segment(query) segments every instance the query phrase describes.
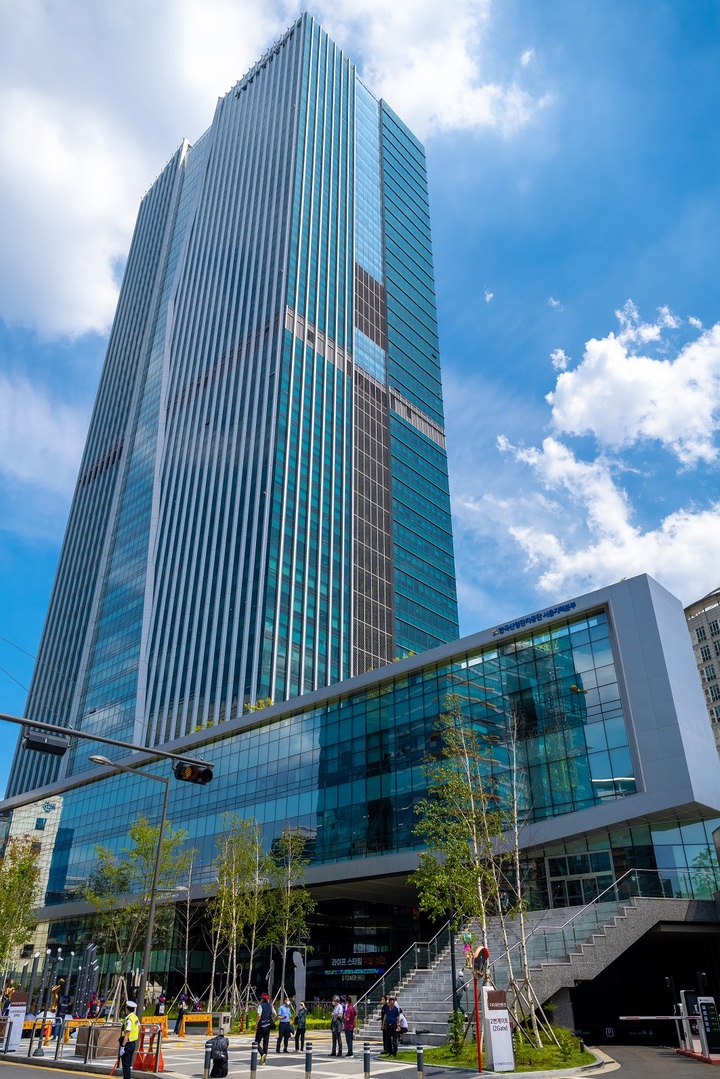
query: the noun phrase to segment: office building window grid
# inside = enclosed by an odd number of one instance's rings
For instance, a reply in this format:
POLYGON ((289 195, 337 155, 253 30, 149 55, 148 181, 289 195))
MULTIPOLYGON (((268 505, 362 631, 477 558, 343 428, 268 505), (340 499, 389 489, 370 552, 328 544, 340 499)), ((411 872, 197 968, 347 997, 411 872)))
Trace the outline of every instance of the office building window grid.
MULTIPOLYGON (((196 814, 197 788, 183 783, 171 785, 169 816, 189 828, 187 845, 196 849, 197 883, 212 880, 217 837, 223 830, 223 813, 234 812, 259 820, 268 847, 289 820, 307 833, 310 860, 316 865, 378 853, 417 849, 414 806, 426 793, 426 757, 434 728, 452 693, 457 698, 464 718, 482 737, 492 738, 492 764, 500 792, 508 789, 512 716, 518 719, 518 751, 523 809, 535 821, 625 797, 637 790, 606 613, 602 610, 544 627, 375 683, 368 689, 349 690, 319 706, 295 709, 285 704, 278 720, 245 719, 256 727, 230 733, 219 727, 204 752, 216 762, 216 781, 202 791, 203 814, 196 814)), ((126 843, 129 824, 140 813, 150 818, 157 808, 157 784, 124 774, 65 794, 49 887, 56 903, 69 898, 75 881, 86 878, 93 864, 98 818, 103 820, 103 844, 119 851, 126 843)), ((158 774, 168 774, 170 766, 158 765, 158 774)))

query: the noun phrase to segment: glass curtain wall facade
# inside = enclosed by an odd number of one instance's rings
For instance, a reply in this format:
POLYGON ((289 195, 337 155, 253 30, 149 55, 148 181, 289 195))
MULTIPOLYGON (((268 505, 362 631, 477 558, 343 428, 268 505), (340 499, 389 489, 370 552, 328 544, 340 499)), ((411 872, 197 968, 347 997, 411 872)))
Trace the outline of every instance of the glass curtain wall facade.
MULTIPOLYGON (((152 746, 234 718, 256 700, 284 701, 457 637, 458 627, 425 167, 422 147, 397 117, 359 82, 353 65, 310 17, 304 15, 218 104, 213 124, 195 145, 183 144, 142 201, 26 712, 31 719, 61 723, 152 746)), ((94 746, 89 742, 62 761, 18 749, 8 788, 9 795, 82 770, 94 746)))
MULTIPOLYGON (((411 672, 382 678, 379 671, 368 688, 343 687, 344 692, 303 708, 287 705, 273 715, 248 720, 246 728, 204 745, 203 751, 216 762, 216 778, 207 789, 179 783, 171 786, 169 815, 175 825, 188 829, 188 846, 195 849, 194 882, 211 884, 224 813, 234 813, 260 822, 267 850, 287 825, 302 829, 308 838, 307 851, 312 866, 356 862, 377 854, 400 854, 417 849, 415 804, 426 795, 426 761, 438 720, 452 694, 466 722, 493 747, 488 763, 500 793, 509 789, 514 739, 523 816, 534 823, 625 800, 638 789, 629 743, 628 726, 607 612, 600 608, 469 651, 460 646, 450 660, 417 665, 411 672)), ((86 879, 95 861, 97 842, 119 851, 126 844, 129 825, 139 813, 152 820, 157 813, 157 784, 125 773, 65 793, 48 886, 48 903, 72 901, 74 882, 86 879)), ((642 855, 659 842, 657 867, 670 868, 665 847, 674 840, 656 838, 642 855)), ((638 825, 625 846, 644 847, 648 827, 638 825)), ((574 876, 609 872, 597 859, 574 876)), ((689 877, 677 881, 678 895, 687 893, 689 877)), ((667 834, 666 824, 654 826, 657 833, 667 834)))
MULTIPOLYGON (((712 833, 720 822, 717 798, 719 767, 704 709, 681 605, 647 578, 636 578, 544 610, 297 698, 192 733, 168 747, 214 761, 216 777, 208 787, 172 782, 169 789, 169 819, 187 832, 186 847, 193 852, 193 887, 212 895, 218 844, 230 814, 258 821, 268 851, 287 827, 300 830, 306 841, 307 881, 321 903, 313 929, 314 955, 329 979, 342 957, 368 958, 367 977, 408 945, 403 933, 420 935, 430 928, 413 922, 417 896, 407 874, 416 867, 420 848, 415 807, 427 795, 428 759, 439 753, 438 719, 452 709, 487 747, 486 786, 508 803, 518 791, 527 897, 534 908, 582 906, 603 894, 708 899, 720 884, 712 833), (382 929, 371 949, 362 919, 382 929)), ((92 922, 83 914, 82 887, 96 866, 98 844, 118 853, 127 847, 129 829, 139 815, 156 822, 161 808, 156 783, 136 773, 107 774, 76 774, 35 794, 5 803, 13 835, 33 820, 42 852, 45 907, 40 916, 62 947, 92 932, 92 922)), ((140 756, 135 761, 160 775, 170 776, 170 765, 140 756)), ((161 972, 168 956, 156 955, 152 969, 161 972)), ((209 957, 198 954, 198 971, 209 957)))

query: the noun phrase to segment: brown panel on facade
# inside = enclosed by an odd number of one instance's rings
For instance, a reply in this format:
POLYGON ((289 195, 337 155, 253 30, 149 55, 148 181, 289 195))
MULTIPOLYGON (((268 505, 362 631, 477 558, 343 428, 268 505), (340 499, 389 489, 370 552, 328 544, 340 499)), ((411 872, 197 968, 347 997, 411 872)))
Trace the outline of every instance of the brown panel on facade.
POLYGON ((384 665, 394 659, 394 592, 392 574, 392 551, 390 505, 389 439, 387 389, 356 366, 354 385, 354 626, 353 671, 359 673, 384 665))
POLYGON ((356 262, 355 267, 355 327, 383 349, 387 348, 386 300, 385 287, 356 262))

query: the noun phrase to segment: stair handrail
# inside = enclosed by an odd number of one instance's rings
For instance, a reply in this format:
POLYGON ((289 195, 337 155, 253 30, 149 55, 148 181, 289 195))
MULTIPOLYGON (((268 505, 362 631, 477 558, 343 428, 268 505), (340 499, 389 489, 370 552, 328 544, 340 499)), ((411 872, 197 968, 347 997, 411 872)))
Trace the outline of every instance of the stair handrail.
MULTIPOLYGON (((569 925, 595 905, 609 892, 613 890, 627 878, 642 873, 657 875, 660 880, 663 893, 662 898, 668 898, 665 894, 665 885, 661 875, 664 871, 656 869, 644 868, 633 868, 628 870, 616 879, 593 899, 564 922, 558 925, 549 925, 541 921, 529 931, 525 939, 525 943, 537 933, 551 931, 564 931, 569 925)), ((496 957, 493 961, 488 964, 488 968, 492 969, 496 964, 505 960, 510 953, 519 948, 522 942, 518 940, 511 948, 496 957)), ((444 999, 443 1003, 452 1000, 454 996, 454 992, 444 999)), ((470 982, 466 980, 463 986, 464 989, 470 982)), ((634 894, 627 899, 635 898, 634 894)))
POLYGON ((449 933, 450 922, 448 920, 429 942, 413 942, 406 950, 373 984, 367 991, 356 999, 356 1009, 359 1014, 362 1004, 364 1013, 363 1022, 368 1020, 367 1008, 368 1000, 375 990, 382 985, 384 990, 384 984, 397 968, 401 969, 403 961, 412 952, 420 948, 427 948, 429 952, 444 933, 449 933))
MULTIPOLYGON (((662 870, 645 868, 636 868, 628 870, 615 880, 592 900, 560 925, 550 925, 543 923, 539 923, 526 935, 526 942, 537 933, 553 930, 558 931, 564 931, 568 926, 592 907, 599 903, 602 897, 612 890, 616 889, 619 884, 628 877, 642 873, 653 874, 657 875, 660 880, 663 892, 662 898, 666 898, 665 893, 665 885, 660 876, 662 870)), ((518 941, 507 951, 488 964, 490 968, 507 957, 512 952, 523 942, 518 941)), ((632 894, 628 899, 635 898, 632 894)), ((618 902, 622 901, 618 897, 618 902)))

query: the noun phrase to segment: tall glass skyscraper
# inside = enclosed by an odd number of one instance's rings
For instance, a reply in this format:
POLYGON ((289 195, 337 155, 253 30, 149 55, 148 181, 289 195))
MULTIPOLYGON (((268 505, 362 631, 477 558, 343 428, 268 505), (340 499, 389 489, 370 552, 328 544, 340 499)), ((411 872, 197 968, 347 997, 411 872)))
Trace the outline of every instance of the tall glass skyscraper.
MULTIPOLYGON (((258 699, 287 700, 457 637, 458 626, 424 149, 387 105, 376 100, 358 79, 354 67, 311 17, 304 15, 218 104, 211 128, 192 146, 184 142, 142 200, 28 703, 27 716, 152 746, 234 717, 258 699)), ((25 791, 86 767, 87 742, 75 763, 73 749, 63 761, 18 749, 7 793, 25 791)))

